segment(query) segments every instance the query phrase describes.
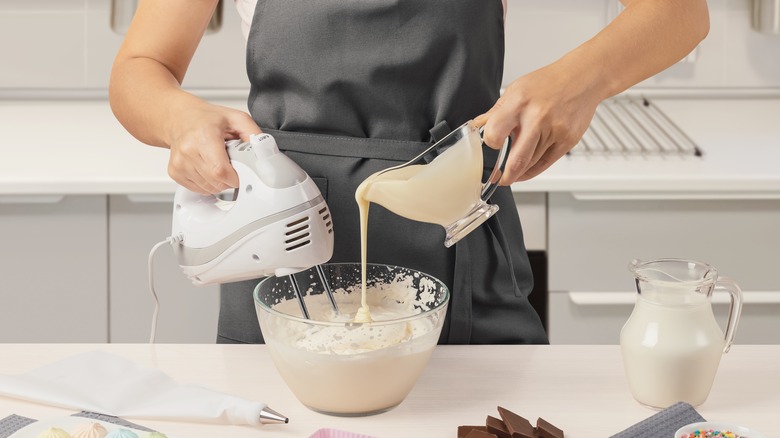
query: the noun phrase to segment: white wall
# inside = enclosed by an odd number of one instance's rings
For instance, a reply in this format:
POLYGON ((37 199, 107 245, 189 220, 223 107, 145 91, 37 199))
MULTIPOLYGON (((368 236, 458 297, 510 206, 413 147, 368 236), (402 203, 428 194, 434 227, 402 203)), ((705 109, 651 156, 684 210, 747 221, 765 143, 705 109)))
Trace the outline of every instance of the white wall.
MULTIPOLYGON (((674 88, 678 87, 713 88, 731 88, 780 87, 780 36, 761 34, 751 29, 751 0, 709 0, 711 27, 709 35, 696 51, 695 62, 679 63, 642 83, 637 87, 648 88, 674 88)), ((504 80, 505 84, 522 74, 528 72, 553 61, 599 31, 614 16, 617 0, 509 0, 506 35, 507 43, 505 73, 504 80)))
MULTIPOLYGON (((4 89, 101 89, 107 89, 111 65, 124 36, 113 31, 111 27, 111 0, 0 0, 0 96, 4 89)), ((223 7, 223 22, 220 31, 204 36, 183 84, 191 88, 248 88, 245 66, 244 41, 240 29, 240 22, 232 0, 225 0, 223 7)))
MULTIPOLYGON (((111 0, 0 0, 0 98, 4 91, 67 89, 104 90, 107 85, 110 66, 123 37, 111 30, 111 0)), ((710 0, 711 33, 697 50, 695 62, 678 64, 639 85, 645 87, 751 88, 758 87, 780 87, 780 37, 757 33, 750 28, 750 0, 710 0)), ((614 13, 617 0, 509 0, 507 23, 507 52, 505 84, 522 74, 551 62, 600 30, 614 13)), ((191 88, 229 89, 248 87, 244 65, 244 47, 237 14, 231 0, 224 0, 223 26, 218 33, 206 35, 198 50, 184 85, 191 88)))

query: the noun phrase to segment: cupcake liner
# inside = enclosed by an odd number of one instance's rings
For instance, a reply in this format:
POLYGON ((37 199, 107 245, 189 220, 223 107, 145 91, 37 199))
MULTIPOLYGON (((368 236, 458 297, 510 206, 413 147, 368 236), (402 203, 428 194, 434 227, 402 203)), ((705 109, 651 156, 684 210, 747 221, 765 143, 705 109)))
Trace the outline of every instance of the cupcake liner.
POLYGON ((314 432, 309 438, 374 438, 376 437, 340 430, 327 428, 323 428, 314 432))

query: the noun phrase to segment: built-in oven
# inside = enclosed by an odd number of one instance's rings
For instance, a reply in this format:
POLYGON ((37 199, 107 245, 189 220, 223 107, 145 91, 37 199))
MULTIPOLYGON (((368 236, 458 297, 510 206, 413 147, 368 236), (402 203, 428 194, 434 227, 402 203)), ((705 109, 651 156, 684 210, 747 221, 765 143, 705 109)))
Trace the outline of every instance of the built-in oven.
POLYGON ((547 254, 546 251, 540 250, 527 251, 529 258, 534 280, 534 286, 529 299, 530 302, 539 315, 544 325, 546 331, 549 333, 548 327, 548 303, 549 299, 547 254))

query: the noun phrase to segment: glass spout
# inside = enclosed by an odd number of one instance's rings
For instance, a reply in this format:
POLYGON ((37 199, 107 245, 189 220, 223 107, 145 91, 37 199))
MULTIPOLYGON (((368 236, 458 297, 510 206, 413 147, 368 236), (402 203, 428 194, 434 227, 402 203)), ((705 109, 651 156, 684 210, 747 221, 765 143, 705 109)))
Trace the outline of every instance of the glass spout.
POLYGON ((640 295, 649 291, 657 291, 661 290, 678 293, 695 293, 704 294, 708 299, 711 295, 718 277, 717 270, 710 265, 696 261, 681 259, 668 258, 649 261, 644 261, 636 259, 629 264, 629 269, 635 278, 637 291, 640 295))

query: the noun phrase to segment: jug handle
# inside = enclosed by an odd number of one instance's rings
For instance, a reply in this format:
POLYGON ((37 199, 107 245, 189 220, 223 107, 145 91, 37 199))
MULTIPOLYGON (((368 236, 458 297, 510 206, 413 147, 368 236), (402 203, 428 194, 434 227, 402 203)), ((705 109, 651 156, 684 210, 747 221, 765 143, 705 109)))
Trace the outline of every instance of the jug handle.
POLYGON ((723 352, 726 353, 729 351, 734 339, 736 333, 736 329, 740 318, 743 300, 741 290, 735 281, 727 277, 720 277, 715 285, 715 290, 724 290, 729 292, 731 300, 729 314, 725 334, 725 346, 723 352))
MULTIPOLYGON (((499 155, 493 170, 487 181, 482 185, 481 196, 482 201, 486 202, 491 196, 497 188, 505 167, 511 142, 511 137, 507 137, 499 152, 499 155)), ((480 128, 479 132, 483 148, 485 145, 483 135, 484 128, 480 128)))

